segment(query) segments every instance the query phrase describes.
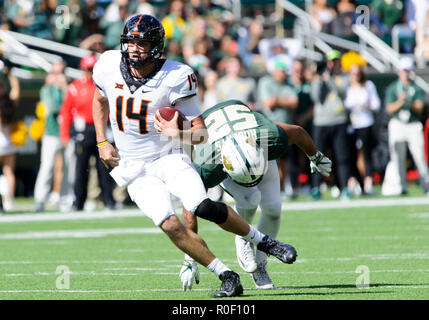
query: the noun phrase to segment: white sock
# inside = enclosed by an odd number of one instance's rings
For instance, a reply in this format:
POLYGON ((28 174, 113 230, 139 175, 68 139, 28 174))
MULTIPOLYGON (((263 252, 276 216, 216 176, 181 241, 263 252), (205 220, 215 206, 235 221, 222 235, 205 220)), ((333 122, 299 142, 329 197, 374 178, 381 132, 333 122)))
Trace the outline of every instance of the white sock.
POLYGON ((215 275, 219 277, 219 275, 226 271, 232 271, 227 267, 217 258, 215 258, 207 267, 208 269, 214 273, 215 273, 215 275))
POLYGON ((251 225, 248 226, 250 226, 250 230, 248 235, 241 237, 244 239, 248 241, 249 241, 255 245, 258 245, 262 240, 262 239, 265 235, 259 231, 251 225))

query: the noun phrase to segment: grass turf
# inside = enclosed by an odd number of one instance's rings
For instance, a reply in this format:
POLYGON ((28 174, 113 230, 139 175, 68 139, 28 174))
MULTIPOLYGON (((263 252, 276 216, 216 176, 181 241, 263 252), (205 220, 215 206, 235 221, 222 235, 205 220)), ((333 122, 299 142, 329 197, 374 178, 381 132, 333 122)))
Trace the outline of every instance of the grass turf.
MULTIPOLYGON (((226 264, 239 273, 245 290, 243 296, 231 299, 260 300, 311 300, 315 299, 344 300, 429 299, 429 212, 426 205, 397 205, 374 207, 325 209, 290 210, 285 203, 278 238, 282 241, 294 245, 298 252, 298 260, 292 265, 286 265, 269 256, 268 270, 277 290, 256 290, 250 276, 240 269, 236 261, 233 235, 225 232, 212 223, 200 220, 200 233, 212 251, 226 264), (363 278, 369 280, 369 288, 357 288, 363 278), (356 272, 363 269, 368 271, 364 274, 356 272)), ((0 222, 0 299, 103 299, 176 300, 211 299, 212 294, 220 287, 220 281, 210 272, 200 265, 201 281, 192 291, 183 292, 178 275, 184 255, 144 216, 118 216, 99 219, 83 219, 10 222, 0 222), (60 289, 68 283, 63 281, 63 265, 71 272, 69 279, 69 289, 60 289)), ((6 217, 21 215, 17 213, 2 215, 6 217)))

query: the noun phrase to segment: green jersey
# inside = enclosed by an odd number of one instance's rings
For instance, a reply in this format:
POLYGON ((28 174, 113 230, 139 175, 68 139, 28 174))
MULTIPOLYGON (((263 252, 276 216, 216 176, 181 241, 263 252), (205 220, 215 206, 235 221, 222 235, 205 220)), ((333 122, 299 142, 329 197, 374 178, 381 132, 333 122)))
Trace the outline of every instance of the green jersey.
POLYGON ((277 159, 283 156, 288 144, 288 140, 285 131, 260 113, 252 111, 247 105, 240 101, 236 100, 229 100, 218 104, 205 111, 202 115, 209 134, 208 142, 207 143, 196 146, 193 154, 193 162, 204 183, 208 189, 217 185, 227 178, 227 174, 223 170, 223 164, 220 156, 222 145, 228 136, 235 134, 244 135, 252 137, 256 142, 268 155, 268 160, 272 160, 277 159))
POLYGON ((400 120, 405 123, 414 122, 420 121, 420 115, 414 112, 414 111, 411 107, 412 103, 418 100, 424 102, 425 96, 424 91, 419 87, 412 81, 410 83, 406 89, 399 80, 397 80, 390 84, 386 90, 385 100, 387 104, 392 103, 398 100, 400 95, 405 91, 407 95, 407 99, 400 109, 391 115, 392 118, 396 118, 400 120))

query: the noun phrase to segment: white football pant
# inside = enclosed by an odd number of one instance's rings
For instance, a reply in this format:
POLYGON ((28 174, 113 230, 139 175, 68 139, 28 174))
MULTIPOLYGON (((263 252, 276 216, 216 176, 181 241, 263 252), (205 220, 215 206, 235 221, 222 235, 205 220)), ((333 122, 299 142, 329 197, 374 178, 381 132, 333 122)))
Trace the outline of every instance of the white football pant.
POLYGON ((160 226, 164 220, 175 213, 170 196, 172 194, 180 199, 185 209, 194 213, 200 203, 208 197, 203 183, 198 173, 192 165, 189 157, 184 154, 167 155, 144 166, 143 172, 128 185, 128 191, 132 200, 137 204, 141 211, 153 221, 155 225, 160 226))
MULTIPOLYGON (((225 179, 221 185, 236 201, 235 208, 238 213, 251 225, 258 206, 259 205, 261 209, 261 215, 257 227, 259 231, 273 238, 277 237, 281 221, 281 204, 280 181, 277 164, 275 160, 268 161, 268 169, 260 183, 256 186, 248 188, 237 184, 230 178, 225 179)), ((266 259, 266 254, 257 249, 256 256, 257 263, 266 259)))

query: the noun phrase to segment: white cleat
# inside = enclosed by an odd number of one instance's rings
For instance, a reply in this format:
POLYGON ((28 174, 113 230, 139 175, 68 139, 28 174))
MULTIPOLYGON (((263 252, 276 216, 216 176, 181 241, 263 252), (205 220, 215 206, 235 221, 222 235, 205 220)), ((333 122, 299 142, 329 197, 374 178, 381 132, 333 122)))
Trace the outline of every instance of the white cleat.
POLYGON ((239 236, 236 236, 235 239, 237 259, 240 266, 243 270, 249 273, 255 272, 257 268, 257 266, 254 248, 253 244, 239 236))
POLYGON ((257 289, 274 289, 275 287, 266 270, 266 261, 265 261, 258 263, 256 271, 251 274, 254 282, 257 289))

